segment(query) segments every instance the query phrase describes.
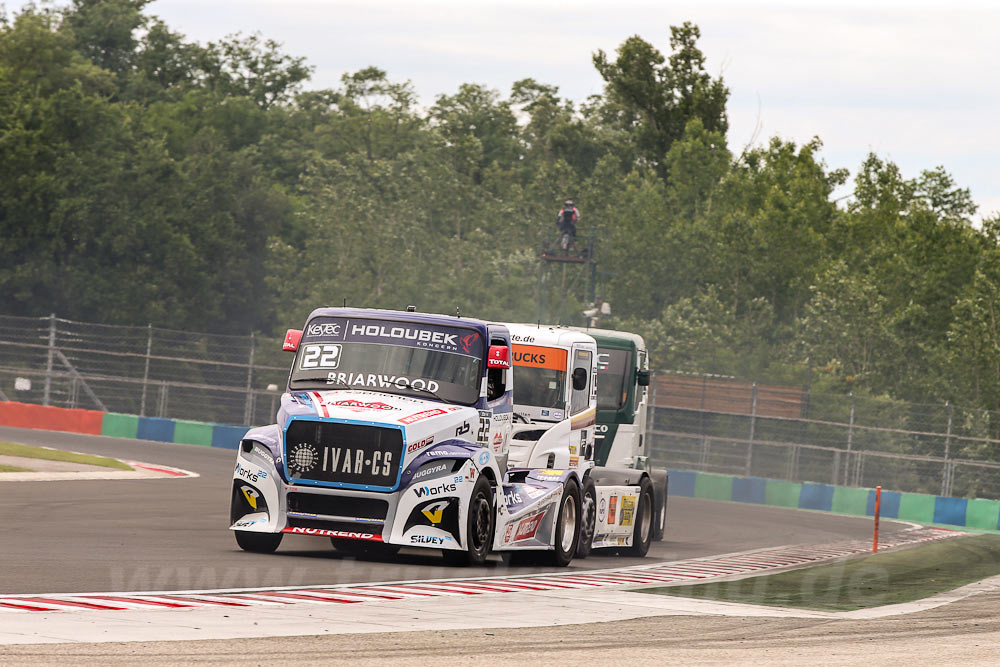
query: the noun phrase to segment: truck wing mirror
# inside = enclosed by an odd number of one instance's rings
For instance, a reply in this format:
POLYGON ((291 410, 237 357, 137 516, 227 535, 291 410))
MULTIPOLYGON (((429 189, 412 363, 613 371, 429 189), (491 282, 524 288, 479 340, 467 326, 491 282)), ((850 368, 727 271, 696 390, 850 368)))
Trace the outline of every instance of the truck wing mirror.
POLYGON ((650 370, 641 370, 641 369, 637 371, 636 379, 637 377, 637 384, 640 386, 649 386, 651 377, 650 370))
POLYGON ((510 347, 503 345, 490 345, 487 363, 487 368, 509 369, 511 367, 510 358, 510 347))
POLYGON ((572 385, 574 390, 579 391, 585 389, 587 385, 587 370, 581 367, 577 367, 572 374, 572 385))
POLYGON ((295 352, 298 348, 302 337, 303 331, 301 330, 289 329, 286 333, 282 348, 283 351, 288 351, 295 352))

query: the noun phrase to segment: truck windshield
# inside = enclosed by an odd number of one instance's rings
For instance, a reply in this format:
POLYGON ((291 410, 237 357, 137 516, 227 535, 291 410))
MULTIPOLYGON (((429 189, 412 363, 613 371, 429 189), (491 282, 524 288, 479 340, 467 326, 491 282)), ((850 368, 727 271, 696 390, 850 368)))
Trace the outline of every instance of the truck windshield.
MULTIPOLYGON (((561 420, 566 401, 565 392, 566 381, 567 350, 540 346, 514 344, 513 349, 513 364, 516 369, 514 375, 514 403, 519 406, 528 406, 561 411, 557 418, 561 420)), ((542 414, 547 417, 555 415, 542 414)))
POLYGON ((565 401, 565 371, 534 367, 518 366, 515 372, 514 393, 514 403, 519 406, 528 406, 553 409, 562 411, 565 401))
POLYGON ((619 350, 599 349, 597 358, 598 402, 598 410, 618 410, 624 407, 627 396, 628 387, 627 383, 632 365, 632 352, 625 350, 619 350))
POLYGON ((451 403, 471 405, 479 399, 482 371, 483 341, 476 330, 419 323, 379 320, 336 318, 316 318, 307 324, 289 377, 290 390, 313 389, 359 388, 417 397, 432 397, 451 403))

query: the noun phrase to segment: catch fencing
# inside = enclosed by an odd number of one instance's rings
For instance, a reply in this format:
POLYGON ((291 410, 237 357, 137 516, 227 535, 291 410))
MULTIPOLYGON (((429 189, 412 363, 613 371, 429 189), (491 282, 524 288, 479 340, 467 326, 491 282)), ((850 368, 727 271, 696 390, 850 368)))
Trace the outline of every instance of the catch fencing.
MULTIPOLYGON (((807 481, 950 496, 1000 498, 1000 412, 937 404, 922 404, 839 395, 814 395, 803 388, 738 382, 728 379, 658 373, 651 386, 647 440, 653 463, 674 468, 793 481, 807 481)), ((281 338, 196 333, 153 327, 115 326, 74 321, 53 316, 41 318, 0 316, 0 400, 226 424, 258 425, 272 422, 288 373, 289 358, 281 353, 281 338)))
POLYGON ((652 384, 648 435, 653 463, 674 468, 793 481, 807 481, 855 487, 882 487, 899 491, 965 497, 1000 498, 1000 413, 945 404, 923 404, 839 395, 811 395, 803 388, 770 386, 702 378, 682 378, 661 373, 652 384))
POLYGON ((281 339, 253 335, 238 336, 196 333, 153 327, 114 326, 69 320, 53 316, 42 318, 0 316, 0 399, 55 406, 228 424, 261 424, 273 421, 277 402, 288 375, 288 359, 280 357, 281 339))

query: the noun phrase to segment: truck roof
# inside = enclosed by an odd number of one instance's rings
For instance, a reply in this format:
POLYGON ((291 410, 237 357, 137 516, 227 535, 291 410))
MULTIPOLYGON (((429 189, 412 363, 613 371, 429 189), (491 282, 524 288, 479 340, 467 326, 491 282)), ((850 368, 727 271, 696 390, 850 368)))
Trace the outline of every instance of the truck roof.
POLYGON ((507 324, 514 344, 536 345, 551 347, 568 347, 575 343, 587 343, 596 344, 595 340, 588 334, 567 327, 557 326, 526 324, 507 324))
POLYGON ((429 324, 464 327, 476 329, 486 335, 488 323, 480 319, 450 315, 381 309, 346 307, 321 307, 312 311, 306 321, 318 316, 325 317, 337 317, 392 320, 409 322, 419 324, 429 324))
POLYGON ((610 345, 614 347, 614 343, 630 343, 640 350, 646 350, 646 345, 644 339, 639 335, 629 332, 607 329, 569 327, 576 331, 584 332, 594 338, 600 346, 610 345))

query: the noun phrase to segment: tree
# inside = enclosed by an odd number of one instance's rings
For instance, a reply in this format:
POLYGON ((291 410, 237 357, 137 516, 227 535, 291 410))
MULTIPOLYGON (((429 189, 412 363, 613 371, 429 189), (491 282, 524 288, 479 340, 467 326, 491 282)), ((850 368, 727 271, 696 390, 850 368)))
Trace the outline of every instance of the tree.
MULTIPOLYGON (((424 122, 415 112, 416 95, 410 82, 398 83, 389 81, 385 71, 373 66, 342 77, 343 88, 331 97, 331 112, 324 116, 317 130, 317 138, 323 155, 327 157, 342 155, 345 150, 364 154, 368 160, 392 158, 414 147, 424 122)), ((299 99, 313 99, 321 93, 312 93, 299 99)))
POLYGON ((731 156, 726 146, 724 134, 717 132, 707 131, 699 118, 693 118, 686 124, 684 136, 674 142, 665 157, 665 164, 669 177, 669 208, 685 219, 691 220, 710 212, 713 193, 729 170, 731 156))
POLYGON ((849 215, 840 217, 830 235, 832 249, 855 271, 872 277, 886 301, 886 312, 900 346, 898 353, 881 365, 881 382, 901 398, 926 401, 930 396, 948 397, 952 391, 942 379, 950 375, 944 359, 947 333, 953 320, 956 295, 961 294, 972 280, 982 249, 981 243, 966 217, 972 213, 967 193, 955 187, 949 176, 941 170, 925 172, 917 179, 905 179, 895 164, 869 154, 856 178, 854 199, 848 206, 849 215))
POLYGON ((828 173, 817 155, 822 145, 817 138, 801 146, 775 138, 766 146, 747 151, 724 179, 714 196, 711 220, 707 222, 716 240, 713 261, 708 270, 709 280, 725 286, 724 292, 732 301, 737 312, 754 297, 763 296, 772 304, 780 321, 791 323, 809 296, 809 287, 827 260, 827 247, 829 232, 837 216, 836 206, 829 200, 832 190, 846 179, 846 172, 837 170, 828 173))
MULTIPOLYGON (((300 319, 318 303, 401 306, 503 319, 534 319, 539 288, 537 247, 553 233, 552 214, 563 197, 576 196, 584 212, 581 234, 595 237, 596 292, 613 306, 617 325, 646 334, 659 367, 767 378, 801 379, 915 400, 964 400, 990 409, 1000 405, 1000 344, 995 341, 994 293, 1000 288, 1000 222, 992 218, 976 229, 972 197, 940 166, 908 179, 892 161, 870 154, 859 167, 850 201, 839 207, 832 194, 848 176, 823 164, 819 138, 800 145, 775 138, 734 158, 725 145, 727 91, 722 80, 708 75, 693 24, 672 28, 669 55, 632 36, 610 57, 598 51, 593 60, 605 82, 604 93, 578 103, 560 97, 558 88, 527 77, 514 83, 508 98, 482 85, 466 84, 423 109, 412 86, 373 66, 345 74, 334 90, 303 90, 312 68, 260 35, 237 36, 200 46, 146 13, 146 0, 71 0, 66 9, 28 9, 0 22, 0 299, 0 312, 128 323, 242 333, 300 319)), ((548 302, 567 304, 551 318, 579 324, 583 279, 570 290, 559 280, 540 287, 548 302)))
POLYGON ((970 217, 975 214, 977 207, 972 200, 969 189, 957 187, 953 179, 941 165, 934 169, 923 171, 919 179, 915 182, 913 190, 914 196, 928 207, 939 220, 960 225, 967 225, 971 223, 970 217))
POLYGON ((201 47, 184 41, 183 36, 170 30, 168 26, 153 16, 146 24, 146 30, 139 40, 133 59, 134 69, 122 85, 122 97, 146 104, 175 98, 177 94, 193 86, 197 75, 195 64, 201 57, 201 47))
POLYGON ((956 380, 953 384, 955 400, 965 399, 970 404, 992 410, 1000 409, 1000 217, 994 216, 983 221, 982 237, 984 248, 972 281, 956 299, 953 309, 954 316, 947 333, 949 357, 952 367, 957 369, 956 380))
POLYGON ((512 164, 519 154, 517 122, 508 103, 500 100, 498 92, 476 84, 462 84, 455 95, 439 95, 428 115, 443 137, 448 141, 456 160, 467 166, 475 183, 481 184, 486 167, 495 164, 512 164))
POLYGON ((66 9, 64 26, 70 30, 74 38, 77 50, 99 67, 119 75, 127 74, 134 67, 137 44, 136 33, 146 25, 147 19, 142 10, 153 0, 73 0, 72 5, 66 9))
POLYGON ((886 300, 869 277, 852 273, 844 262, 838 260, 810 287, 812 295, 800 324, 804 352, 811 368, 832 370, 846 386, 865 386, 870 388, 877 380, 876 376, 880 363, 894 343, 889 325, 886 300))
POLYGON ((606 121, 627 129, 633 137, 640 154, 665 181, 670 177, 664 159, 674 141, 682 137, 688 121, 694 118, 700 119, 705 130, 725 135, 728 125, 725 107, 729 92, 721 77, 714 79, 704 70, 705 57, 695 44, 701 33, 697 26, 687 22, 680 26, 671 27, 671 54, 668 60, 653 46, 637 36, 630 37, 616 50, 617 57, 613 62, 600 50, 593 55, 593 63, 606 83, 604 105, 601 113, 606 121))
POLYGON ((224 97, 246 97, 265 110, 277 104, 289 102, 298 90, 302 82, 309 78, 312 68, 305 64, 304 58, 291 56, 281 52, 279 43, 256 34, 245 36, 236 34, 218 42, 210 43, 200 50, 198 66, 202 85, 224 97))

